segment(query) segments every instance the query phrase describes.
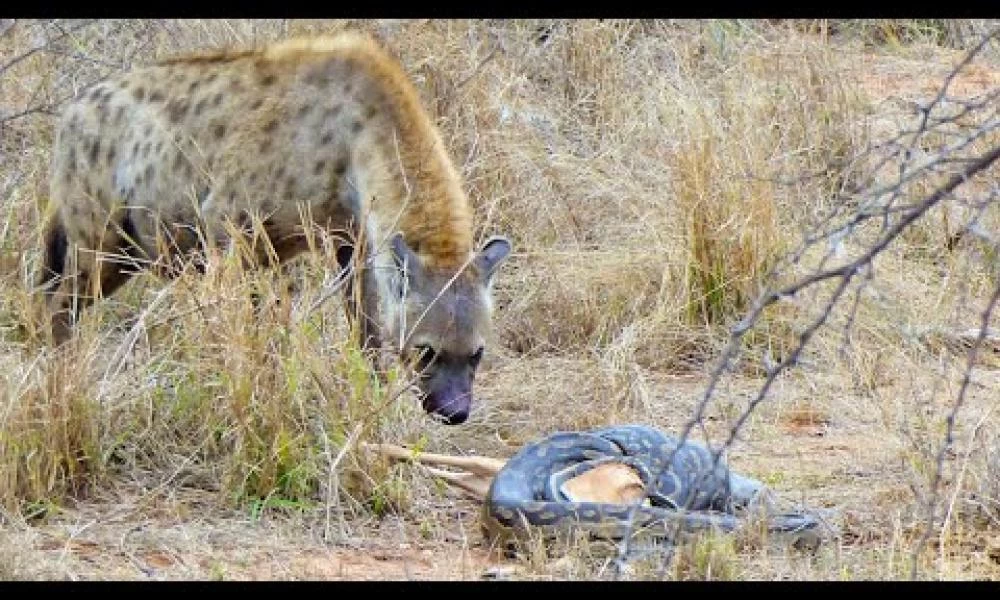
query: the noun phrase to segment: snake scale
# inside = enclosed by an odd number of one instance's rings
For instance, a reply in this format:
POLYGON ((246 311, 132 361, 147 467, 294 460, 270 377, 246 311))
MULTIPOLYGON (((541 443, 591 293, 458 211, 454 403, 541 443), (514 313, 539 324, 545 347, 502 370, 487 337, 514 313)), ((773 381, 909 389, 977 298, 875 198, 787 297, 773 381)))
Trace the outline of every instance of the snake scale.
MULTIPOLYGON (((765 488, 761 482, 732 472, 705 447, 689 441, 679 446, 677 439, 651 427, 633 424, 608 427, 585 432, 560 432, 524 447, 507 462, 493 480, 484 502, 481 516, 484 532, 490 541, 504 545, 527 538, 532 530, 546 535, 575 528, 598 538, 620 539, 634 533, 669 540, 685 534, 714 529, 729 533, 745 522, 736 511, 749 508, 765 488), (642 481, 648 503, 631 505, 571 501, 561 489, 564 482, 610 460, 634 467, 642 481)), ((815 536, 818 520, 802 514, 767 515, 768 532, 815 536)))

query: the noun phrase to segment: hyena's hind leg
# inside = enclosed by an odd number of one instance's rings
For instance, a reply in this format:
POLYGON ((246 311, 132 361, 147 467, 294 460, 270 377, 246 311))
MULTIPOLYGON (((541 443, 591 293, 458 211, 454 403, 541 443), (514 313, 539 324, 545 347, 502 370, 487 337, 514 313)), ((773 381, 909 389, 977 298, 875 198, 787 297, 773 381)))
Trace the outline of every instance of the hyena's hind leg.
POLYGON ((46 222, 43 233, 43 263, 37 279, 37 290, 43 297, 44 321, 52 342, 60 346, 72 336, 73 328, 85 308, 94 302, 96 298, 111 295, 138 271, 133 260, 137 255, 137 249, 128 238, 135 239, 135 229, 130 222, 127 212, 121 225, 125 236, 109 231, 104 244, 91 245, 111 251, 103 261, 97 252, 91 250, 80 252, 71 239, 60 215, 57 211, 46 222))
POLYGON ((36 292, 42 296, 42 316, 43 326, 51 337, 51 342, 57 345, 61 344, 69 338, 71 333, 71 324, 79 310, 75 310, 76 303, 65 276, 69 260, 69 243, 67 233, 57 213, 46 220, 43 231, 43 257, 36 281, 36 292))

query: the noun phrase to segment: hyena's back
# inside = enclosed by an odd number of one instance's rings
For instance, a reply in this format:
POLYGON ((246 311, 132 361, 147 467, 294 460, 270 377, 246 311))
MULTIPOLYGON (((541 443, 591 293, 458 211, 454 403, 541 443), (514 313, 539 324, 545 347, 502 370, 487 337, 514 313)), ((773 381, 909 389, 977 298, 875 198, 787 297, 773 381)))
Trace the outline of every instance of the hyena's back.
MULTIPOLYGON (((86 247, 97 247, 106 221, 113 225, 129 218, 145 252, 155 256, 155 216, 160 215, 175 243, 183 249, 196 242, 188 229, 199 217, 219 236, 223 216, 239 223, 245 211, 258 211, 271 222, 291 228, 299 219, 300 204, 307 205, 315 221, 342 220, 354 209, 348 181, 364 174, 347 172, 361 137, 380 137, 393 128, 383 121, 398 119, 378 73, 371 73, 375 50, 362 39, 349 36, 338 45, 346 51, 287 53, 247 52, 182 59, 143 69, 98 84, 66 110, 57 137, 52 191, 70 239, 86 247), (127 204, 129 215, 112 214, 127 204)), ((369 164, 381 157, 367 156, 369 164)))
MULTIPOLYGON (((164 259, 164 254, 186 253, 227 239, 227 223, 246 229, 261 223, 280 259, 303 251, 302 219, 340 229, 361 212, 379 224, 395 219, 411 245, 431 264, 457 264, 471 253, 471 211, 438 134, 420 106, 415 92, 395 63, 367 38, 349 34, 323 40, 294 40, 258 51, 223 53, 178 59, 130 72, 95 85, 67 108, 59 125, 53 157, 51 194, 53 214, 47 228, 46 284, 59 274, 75 276, 77 289, 98 283, 104 295, 110 294, 136 267, 103 263, 99 282, 95 276, 97 251, 127 256, 135 266, 164 259), (81 248, 78 270, 71 274, 62 263, 71 247, 81 248)), ((55 293, 52 298, 59 307, 63 294, 55 293)))

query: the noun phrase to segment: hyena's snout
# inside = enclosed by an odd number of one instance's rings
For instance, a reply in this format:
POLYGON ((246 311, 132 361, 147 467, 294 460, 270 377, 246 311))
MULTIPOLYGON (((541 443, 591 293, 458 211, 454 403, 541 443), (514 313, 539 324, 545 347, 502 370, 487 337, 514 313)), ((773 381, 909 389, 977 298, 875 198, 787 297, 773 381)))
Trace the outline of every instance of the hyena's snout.
POLYGON ((421 381, 419 387, 423 395, 422 404, 425 411, 440 418, 446 425, 455 425, 464 423, 469 416, 473 399, 471 374, 458 372, 448 369, 442 369, 430 377, 421 381))

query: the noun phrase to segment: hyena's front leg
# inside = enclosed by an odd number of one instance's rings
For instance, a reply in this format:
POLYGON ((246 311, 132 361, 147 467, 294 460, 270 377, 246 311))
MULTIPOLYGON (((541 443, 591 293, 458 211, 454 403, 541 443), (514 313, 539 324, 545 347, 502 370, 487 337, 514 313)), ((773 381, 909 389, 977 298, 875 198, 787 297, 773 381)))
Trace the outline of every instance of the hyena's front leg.
POLYGON ((374 273, 362 256, 355 257, 355 246, 344 243, 337 250, 337 261, 342 269, 354 268, 346 280, 345 290, 347 318, 352 327, 358 330, 362 350, 380 352, 383 346, 378 320, 378 285, 374 273))

